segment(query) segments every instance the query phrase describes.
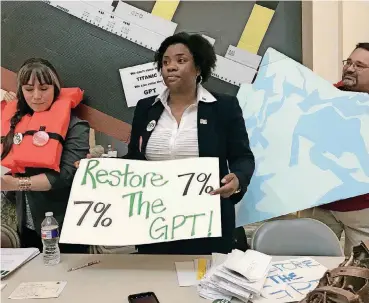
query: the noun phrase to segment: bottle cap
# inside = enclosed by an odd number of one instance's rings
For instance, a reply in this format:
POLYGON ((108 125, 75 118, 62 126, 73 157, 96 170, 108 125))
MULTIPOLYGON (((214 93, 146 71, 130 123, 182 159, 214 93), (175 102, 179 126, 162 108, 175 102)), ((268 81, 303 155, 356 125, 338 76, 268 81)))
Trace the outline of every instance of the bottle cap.
POLYGON ((46 212, 45 215, 47 217, 52 217, 53 216, 53 212, 46 212))

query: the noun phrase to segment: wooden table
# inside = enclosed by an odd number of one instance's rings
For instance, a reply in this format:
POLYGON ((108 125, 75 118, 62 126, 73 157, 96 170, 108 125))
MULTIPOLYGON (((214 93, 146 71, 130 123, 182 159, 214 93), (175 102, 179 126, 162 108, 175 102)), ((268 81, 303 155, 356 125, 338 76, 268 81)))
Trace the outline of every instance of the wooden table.
MULTIPOLYGON (((6 282, 7 286, 1 292, 1 302, 13 302, 8 297, 21 282, 68 281, 66 286, 58 299, 30 300, 21 300, 22 303, 33 302, 47 303, 51 302, 64 303, 128 303, 127 295, 143 292, 154 291, 161 303, 193 303, 210 302, 199 297, 195 287, 179 287, 178 285, 174 262, 189 261, 201 256, 120 255, 62 255, 61 262, 58 266, 44 266, 40 255, 7 277, 2 283, 6 282), (99 264, 70 272, 66 271, 71 267, 78 266, 97 259, 102 261, 99 264)), ((343 257, 312 257, 328 268, 333 268, 343 261, 343 257)), ((279 261, 295 257, 280 256, 273 257, 273 261, 279 261)))

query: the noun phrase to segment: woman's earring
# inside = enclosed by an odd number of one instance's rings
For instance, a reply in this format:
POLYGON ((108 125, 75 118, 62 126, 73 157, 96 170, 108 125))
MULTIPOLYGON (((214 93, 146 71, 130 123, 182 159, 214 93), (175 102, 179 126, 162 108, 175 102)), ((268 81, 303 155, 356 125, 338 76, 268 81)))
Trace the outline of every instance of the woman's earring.
POLYGON ((200 84, 202 83, 202 77, 200 74, 197 78, 197 83, 200 84))

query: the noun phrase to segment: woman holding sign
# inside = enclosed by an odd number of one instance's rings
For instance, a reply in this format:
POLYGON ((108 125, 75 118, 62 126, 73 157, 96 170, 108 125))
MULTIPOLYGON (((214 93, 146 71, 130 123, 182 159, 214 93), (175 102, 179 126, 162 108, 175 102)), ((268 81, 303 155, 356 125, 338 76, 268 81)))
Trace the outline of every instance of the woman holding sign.
POLYGON ((246 191, 255 168, 254 157, 249 146, 249 142, 241 109, 236 97, 213 93, 206 90, 202 85, 210 76, 216 62, 216 56, 212 45, 200 35, 190 35, 186 33, 178 33, 164 40, 154 57, 166 85, 167 89, 158 96, 140 100, 136 107, 132 125, 132 132, 127 154, 125 158, 130 159, 156 161, 197 157, 219 157, 220 178, 222 186, 210 194, 221 195, 222 233, 222 238, 206 238, 145 245, 140 245, 138 249, 139 253, 168 254, 209 254, 213 252, 229 252, 233 246, 233 234, 235 227, 235 204, 241 200, 246 191))
MULTIPOLYGON (((89 124, 70 114, 71 110, 82 101, 83 93, 79 88, 61 88, 60 80, 55 69, 48 61, 41 59, 29 59, 22 66, 18 73, 17 80, 17 100, 2 104, 1 121, 2 126, 1 130, 2 138, 1 165, 10 169, 12 173, 1 177, 1 187, 3 191, 16 192, 16 208, 18 223, 18 230, 20 234, 22 247, 36 247, 42 250, 41 233, 41 223, 45 217, 45 213, 52 211, 61 228, 63 222, 70 191, 75 172, 74 161, 86 157, 89 150, 89 124)), ((61 252, 81 252, 86 251, 86 246, 68 245, 60 245, 61 252)))

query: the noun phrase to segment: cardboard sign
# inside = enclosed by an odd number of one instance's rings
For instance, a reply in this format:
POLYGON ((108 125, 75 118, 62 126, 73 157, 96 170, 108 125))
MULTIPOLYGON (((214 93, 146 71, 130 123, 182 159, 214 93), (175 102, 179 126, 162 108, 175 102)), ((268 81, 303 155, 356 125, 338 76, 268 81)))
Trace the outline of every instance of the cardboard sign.
POLYGON ((368 193, 369 185, 369 94, 341 91, 306 67, 269 47, 263 58, 257 77, 252 86, 245 84, 241 86, 238 95, 250 141, 250 146, 255 156, 256 168, 245 196, 238 206, 237 219, 237 227, 336 201, 368 193))
POLYGON ((126 68, 120 69, 120 73, 127 104, 128 107, 136 106, 137 102, 141 99, 149 97, 160 94, 166 87, 164 83, 161 74, 157 69, 153 62, 144 64, 126 68))
POLYGON ((133 245, 173 241, 178 240, 221 236, 221 222, 220 195, 213 196, 208 193, 219 186, 219 171, 217 158, 199 158, 165 161, 140 161, 106 158, 82 160, 74 179, 63 227, 61 233, 60 242, 65 243, 114 246, 133 245))

